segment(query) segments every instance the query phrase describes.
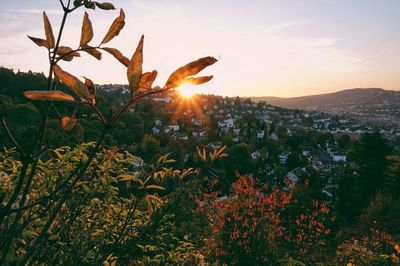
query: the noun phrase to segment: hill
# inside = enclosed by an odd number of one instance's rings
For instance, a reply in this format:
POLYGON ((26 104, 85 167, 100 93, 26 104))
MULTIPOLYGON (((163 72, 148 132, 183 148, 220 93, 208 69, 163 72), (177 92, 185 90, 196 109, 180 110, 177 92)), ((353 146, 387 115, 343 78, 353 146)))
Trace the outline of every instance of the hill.
POLYGON ((345 115, 360 118, 366 120, 372 120, 376 122, 392 122, 399 123, 400 119, 400 91, 386 90, 379 88, 369 88, 363 89, 358 88, 354 89, 343 90, 333 93, 289 98, 271 97, 251 97, 252 100, 257 102, 264 101, 269 104, 289 108, 297 108, 307 110, 315 110, 338 115, 345 115))

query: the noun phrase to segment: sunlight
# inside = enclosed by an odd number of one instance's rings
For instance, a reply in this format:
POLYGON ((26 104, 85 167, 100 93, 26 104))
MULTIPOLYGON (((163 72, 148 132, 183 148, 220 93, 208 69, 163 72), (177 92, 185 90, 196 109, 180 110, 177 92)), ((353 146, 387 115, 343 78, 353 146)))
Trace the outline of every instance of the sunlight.
POLYGON ((185 98, 191 98, 194 94, 198 93, 195 90, 194 86, 192 84, 186 83, 179 87, 179 91, 181 95, 185 98))

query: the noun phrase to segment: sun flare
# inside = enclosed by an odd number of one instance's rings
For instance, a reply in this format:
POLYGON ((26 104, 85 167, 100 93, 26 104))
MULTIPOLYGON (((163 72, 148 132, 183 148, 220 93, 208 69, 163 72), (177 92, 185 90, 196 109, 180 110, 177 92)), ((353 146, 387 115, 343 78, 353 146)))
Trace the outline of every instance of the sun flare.
POLYGON ((179 86, 179 91, 182 96, 186 98, 191 98, 195 93, 196 95, 196 92, 193 85, 189 84, 185 84, 180 87, 179 86))

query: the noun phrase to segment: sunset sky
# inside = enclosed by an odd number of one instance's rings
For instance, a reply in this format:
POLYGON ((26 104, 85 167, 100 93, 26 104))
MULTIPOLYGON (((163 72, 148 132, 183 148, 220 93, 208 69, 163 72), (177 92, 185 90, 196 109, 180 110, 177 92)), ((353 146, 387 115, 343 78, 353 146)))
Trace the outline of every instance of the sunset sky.
MULTIPOLYGON (((400 90, 400 1, 396 0, 256 0, 242 1, 224 0, 202 1, 180 0, 110 0, 118 9, 113 11, 88 11, 93 24, 95 36, 91 44, 98 45, 122 6, 126 15, 126 25, 120 35, 107 45, 120 49, 128 58, 132 56, 141 34, 145 34, 144 71, 156 69, 160 72, 156 83, 162 85, 173 70, 197 58, 210 55, 220 59, 203 74, 213 74, 215 79, 199 88, 199 92, 231 96, 275 96, 288 97, 323 93, 358 87, 382 87, 388 89, 400 90)), ((46 49, 35 46, 26 36, 44 37, 41 12, 45 9, 53 25, 53 30, 57 33, 61 17, 61 9, 57 0, 20 0, 16 1, 0 1, 0 65, 10 68, 40 72, 48 70, 46 49)), ((104 54, 101 62, 84 53, 76 61, 62 63, 62 67, 78 76, 88 76, 96 83, 126 83, 126 69, 110 56, 104 54)), ((83 8, 68 17, 65 34, 61 44, 75 48, 79 44, 83 8)))

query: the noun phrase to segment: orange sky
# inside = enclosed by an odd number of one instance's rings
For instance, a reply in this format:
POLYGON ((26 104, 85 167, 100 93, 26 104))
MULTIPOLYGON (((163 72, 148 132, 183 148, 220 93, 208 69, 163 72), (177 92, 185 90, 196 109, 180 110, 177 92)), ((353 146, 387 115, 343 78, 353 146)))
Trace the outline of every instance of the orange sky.
MULTIPOLYGON (((140 0, 114 0, 115 7, 124 8, 126 15, 126 27, 109 45, 120 49, 128 58, 132 56, 141 34, 145 34, 144 71, 156 69, 160 72, 155 84, 163 84, 170 73, 178 67, 198 58, 209 55, 219 58, 219 62, 202 73, 214 75, 214 80, 197 88, 199 92, 233 96, 275 96, 288 97, 323 93, 357 87, 381 87, 389 89, 400 89, 400 41, 398 11, 400 7, 400 1, 346 0, 329 1, 325 0, 302 0, 226 1, 140 0)), ((56 32, 60 21, 60 9, 56 0, 34 1, 0 1, 0 65, 23 70, 43 71, 47 70, 46 50, 36 47, 25 35, 43 37, 41 10, 46 10, 56 32)), ((86 54, 71 63, 62 63, 62 67, 78 76, 87 76, 97 83, 126 83, 126 69, 107 54, 100 63, 86 54)), ((95 34, 93 45, 101 40, 119 11, 89 11, 95 34)), ((82 14, 82 10, 69 16, 62 44, 74 47, 79 43, 82 14)))

